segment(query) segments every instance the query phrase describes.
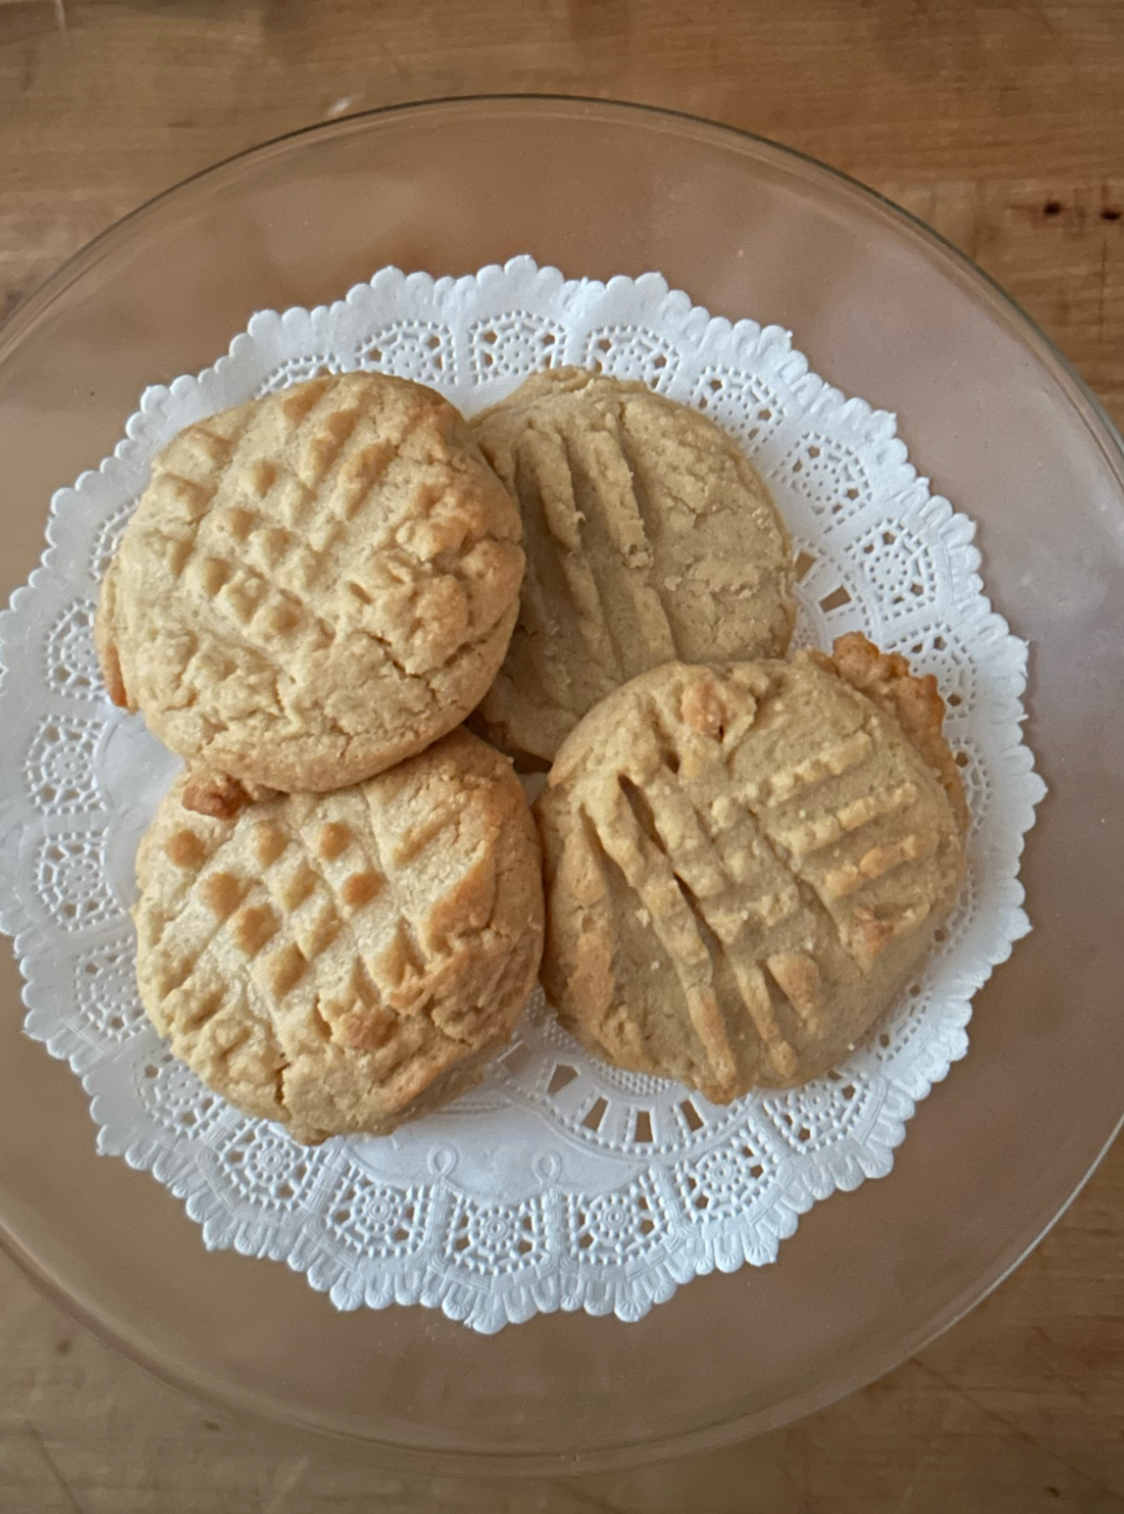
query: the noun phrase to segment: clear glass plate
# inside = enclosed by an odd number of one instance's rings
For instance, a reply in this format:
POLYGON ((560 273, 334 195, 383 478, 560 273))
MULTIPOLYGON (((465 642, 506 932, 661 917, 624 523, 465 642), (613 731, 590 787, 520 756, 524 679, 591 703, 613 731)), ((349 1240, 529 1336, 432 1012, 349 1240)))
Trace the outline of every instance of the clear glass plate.
POLYGON ((588 101, 506 98, 426 103, 341 121, 262 147, 179 186, 116 226, 69 263, 0 330, 1 590, 21 583, 39 555, 49 495, 111 449, 143 386, 208 364, 256 308, 327 302, 384 264, 460 274, 525 251, 573 276, 659 271, 714 313, 787 325, 816 370, 843 389, 896 412, 913 461, 979 522, 988 586, 1015 631, 1031 641, 1030 741, 1051 791, 1029 840, 1024 873, 1034 931, 976 1000, 969 1055, 919 1109, 890 1177, 814 1207, 773 1266, 697 1280, 636 1325, 578 1315, 543 1316, 486 1339, 419 1307, 341 1314, 282 1265, 205 1251, 197 1228, 153 1179, 97 1157, 84 1093, 72 1074, 20 1034, 19 979, 9 953, 0 964, 0 1241, 55 1297, 135 1358, 198 1395, 297 1433, 346 1438, 348 1449, 432 1470, 560 1470, 625 1463, 759 1432, 811 1411, 883 1373, 976 1303, 1042 1235, 1079 1188, 1116 1129, 1124 1104, 1124 879, 1124 450, 1105 414, 1045 338, 996 287, 934 234, 859 186, 788 150, 707 123, 635 107, 588 101))

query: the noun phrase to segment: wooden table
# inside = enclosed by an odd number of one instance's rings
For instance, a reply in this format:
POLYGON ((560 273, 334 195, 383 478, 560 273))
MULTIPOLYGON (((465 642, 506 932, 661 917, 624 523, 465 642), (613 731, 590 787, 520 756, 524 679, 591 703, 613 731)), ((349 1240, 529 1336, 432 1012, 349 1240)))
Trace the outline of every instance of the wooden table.
MULTIPOLYGON (((969 252, 1025 305, 1093 385, 1119 424, 1124 420, 1124 5, 1118 0, 849 0, 302 0, 0 0, 0 314, 78 247, 147 197, 216 160, 278 133, 368 107, 426 97, 506 90, 606 95, 696 112, 768 135, 826 159, 908 206, 969 252)), ((279 1451, 152 1380, 68 1321, 5 1263, 0 1265, 0 1513, 316 1514, 444 1508, 525 1511, 704 1511, 708 1514, 1020 1514, 1124 1511, 1124 1145, 1119 1146, 1042 1247, 973 1315, 890 1377, 804 1423, 747 1445, 634 1472, 512 1484, 411 1480, 279 1451)))

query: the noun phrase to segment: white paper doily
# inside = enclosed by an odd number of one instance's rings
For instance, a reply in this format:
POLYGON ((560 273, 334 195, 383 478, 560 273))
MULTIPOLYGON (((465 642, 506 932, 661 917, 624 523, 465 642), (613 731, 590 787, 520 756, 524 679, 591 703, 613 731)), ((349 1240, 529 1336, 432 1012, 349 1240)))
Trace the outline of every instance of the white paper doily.
POLYGON ((72 1065, 90 1095, 99 1148, 149 1170, 185 1202, 208 1246, 285 1260, 341 1308, 422 1302, 485 1333, 558 1307, 637 1320, 694 1275, 770 1262, 813 1201, 887 1173, 915 1105, 966 1051, 971 996, 1029 927, 1016 874, 1024 836, 1044 789, 1020 733, 1027 652, 984 598, 972 523, 918 479, 890 416, 827 386, 779 328, 714 319, 656 276, 572 282, 524 257, 455 281, 385 269, 330 308, 259 313, 213 368, 146 391, 113 457, 53 497, 45 560, 0 619, 0 926, 14 936, 26 981, 27 1032, 72 1065), (323 370, 381 369, 433 384, 469 413, 502 396, 533 370, 565 362, 601 367, 704 409, 740 440, 768 480, 802 552, 797 642, 824 645, 853 628, 938 676, 972 808, 970 877, 960 906, 925 970, 889 1018, 837 1073, 797 1092, 750 1097, 722 1109, 674 1085, 595 1064, 534 1001, 511 1048, 477 1092, 385 1139, 335 1139, 312 1151, 226 1105, 169 1055, 142 1012, 133 982, 132 874, 135 845, 176 764, 142 726, 107 701, 90 640, 97 586, 158 450, 188 422, 323 370))

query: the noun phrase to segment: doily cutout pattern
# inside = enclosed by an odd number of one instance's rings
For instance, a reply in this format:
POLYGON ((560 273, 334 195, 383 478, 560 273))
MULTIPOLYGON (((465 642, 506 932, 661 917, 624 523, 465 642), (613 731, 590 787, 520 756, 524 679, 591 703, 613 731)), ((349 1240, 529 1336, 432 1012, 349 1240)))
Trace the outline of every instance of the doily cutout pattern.
POLYGON ((1024 837, 1044 789, 1020 733, 1027 650, 984 598, 972 523, 915 474, 892 417, 827 386, 779 328, 715 319, 658 277, 571 282, 523 257, 458 280, 384 269, 332 307, 258 313, 213 368, 146 391, 113 456, 53 498, 43 562, 0 620, 0 716, 6 735, 0 796, 0 925, 15 938, 26 982, 27 1032, 74 1067, 90 1096, 100 1149, 150 1171, 184 1202, 208 1246, 287 1261, 342 1309, 421 1303, 486 1333, 556 1308, 638 1319, 695 1275, 771 1262, 813 1201, 887 1173, 916 1104, 966 1051, 972 995, 1028 929, 1017 872, 1024 837), (595 1064, 559 1026, 536 993, 511 1045, 480 1087, 449 1108, 382 1139, 335 1139, 312 1151, 224 1103, 170 1056, 141 1010, 133 978, 129 907, 135 846, 176 765, 137 720, 113 708, 103 690, 91 641, 95 592, 158 449, 190 421, 319 372, 367 367, 431 383, 470 414, 502 397, 531 372, 572 361, 645 382, 707 412, 741 441, 772 486, 800 553, 798 644, 822 645, 855 628, 939 677, 972 808, 970 880, 929 962, 887 1019, 836 1072, 798 1092, 751 1096, 723 1109, 676 1085, 595 1064))

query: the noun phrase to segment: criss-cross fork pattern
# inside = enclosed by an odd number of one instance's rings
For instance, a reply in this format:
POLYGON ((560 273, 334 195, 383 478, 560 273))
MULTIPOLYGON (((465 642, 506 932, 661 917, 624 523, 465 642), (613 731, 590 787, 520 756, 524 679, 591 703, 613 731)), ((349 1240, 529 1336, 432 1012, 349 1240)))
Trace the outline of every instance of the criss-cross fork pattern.
POLYGON ((618 771, 615 782, 599 785, 586 803, 587 833, 637 897, 643 922, 651 925, 679 981, 689 1016, 718 1088, 735 1085, 739 1071, 716 980, 724 962, 770 1063, 783 1080, 796 1075, 799 1053, 782 1029, 777 1000, 786 1004, 814 1039, 828 1011, 828 985, 843 972, 867 975, 890 940, 918 929, 932 909, 923 878, 911 874, 909 864, 930 857, 938 842, 933 832, 910 827, 908 815, 920 792, 910 780, 827 809, 813 819, 801 818, 803 802, 819 786, 860 769, 873 757, 875 744, 867 730, 859 730, 797 764, 773 773, 765 783, 734 787, 710 805, 696 805, 674 752, 670 761, 641 777, 618 771), (893 870, 897 872, 898 903, 891 918, 864 903, 864 892, 893 870), (786 923, 801 910, 812 915, 814 949, 799 950, 777 944, 786 923), (866 826, 899 815, 903 822, 892 844, 871 844, 862 836, 866 826))
MULTIPOLYGON (((525 505, 538 513, 559 560, 557 565, 584 649, 609 689, 654 662, 674 660, 679 654, 672 625, 653 573, 654 554, 646 518, 644 492, 637 460, 630 456, 621 427, 615 433, 599 432, 584 440, 536 427, 527 431, 517 453, 519 494, 525 505), (594 468, 611 491, 611 508, 594 511, 581 509, 576 494, 594 468)), ((532 627, 547 629, 553 618, 549 585, 531 572, 524 589, 524 616, 532 627)), ((549 692, 565 702, 565 680, 549 692)), ((549 662, 543 670, 549 680, 552 671, 549 662)))
MULTIPOLYGON (((174 521, 168 530, 167 559, 175 580, 187 588, 213 637, 270 675, 264 682, 280 711, 277 670, 302 650, 323 651, 337 637, 338 625, 314 606, 340 579, 341 557, 380 481, 395 461, 402 439, 373 441, 360 403, 328 378, 307 383, 273 401, 285 426, 284 447, 290 458, 287 466, 267 454, 277 453, 277 416, 246 405, 182 432, 163 456, 154 483, 174 521)), ((184 637, 180 652, 180 678, 189 697, 213 679, 215 650, 211 635, 184 637)), ((358 614, 373 598, 360 582, 347 582, 358 614)))
POLYGON ((592 391, 594 408, 583 420, 544 390, 527 411, 497 412, 478 427, 486 451, 521 501, 529 558, 509 670, 523 697, 569 715, 568 725, 618 685, 647 669, 678 658, 698 660, 702 643, 741 648, 744 655, 782 649, 786 570, 783 531, 761 484, 711 424, 693 411, 666 417, 661 443, 655 436, 661 416, 650 407, 667 403, 592 391))
MULTIPOLYGON (((386 859, 379 854, 377 835, 387 822, 359 788, 321 798, 298 796, 263 807, 262 819, 245 815, 235 827, 186 818, 163 841, 164 861, 157 863, 163 888, 157 901, 148 899, 138 925, 164 1032, 197 1039, 210 1019, 247 993, 258 1014, 247 1015, 223 1052, 229 1060, 264 1022, 277 1027, 283 1022, 357 1050, 383 1051, 392 1062, 395 1038, 403 1040, 404 1055, 422 1032, 455 1040, 424 1013, 442 970, 442 952, 410 916, 408 873, 426 869, 431 848, 441 848, 459 817, 452 807, 439 808, 425 819, 423 834, 406 833, 386 859)), ((445 898, 456 894, 473 862, 467 861, 451 880, 445 898)), ((430 904, 431 918, 440 918, 442 896, 430 904)))

